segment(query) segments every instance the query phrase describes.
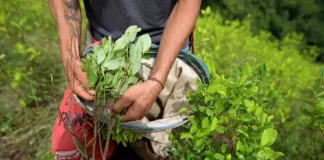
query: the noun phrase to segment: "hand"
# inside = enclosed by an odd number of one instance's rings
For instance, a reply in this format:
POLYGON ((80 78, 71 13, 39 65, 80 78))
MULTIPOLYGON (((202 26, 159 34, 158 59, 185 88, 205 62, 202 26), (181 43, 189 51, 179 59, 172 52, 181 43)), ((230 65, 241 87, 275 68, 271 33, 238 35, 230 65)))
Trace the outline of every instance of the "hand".
POLYGON ((80 66, 83 65, 79 57, 67 56, 63 58, 63 63, 67 78, 68 82, 68 86, 71 90, 74 93, 84 99, 90 101, 94 100, 95 91, 90 89, 87 84, 88 84, 88 80, 86 74, 81 68, 80 66))
POLYGON ((159 95, 162 90, 162 86, 158 83, 157 82, 148 80, 142 83, 139 83, 132 86, 128 89, 127 89, 123 95, 115 104, 112 108, 113 113, 119 113, 123 110, 127 108, 129 108, 128 109, 125 115, 123 116, 121 121, 132 121, 141 119, 148 113, 151 108, 152 104, 155 102, 159 95))

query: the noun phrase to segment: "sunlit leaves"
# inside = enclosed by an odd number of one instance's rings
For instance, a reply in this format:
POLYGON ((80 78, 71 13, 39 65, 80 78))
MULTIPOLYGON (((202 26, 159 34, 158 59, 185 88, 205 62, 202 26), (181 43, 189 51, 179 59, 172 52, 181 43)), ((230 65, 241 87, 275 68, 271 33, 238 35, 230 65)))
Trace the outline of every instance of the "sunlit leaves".
POLYGON ((141 52, 143 53, 147 51, 148 51, 151 46, 151 39, 149 35, 150 34, 145 34, 141 36, 140 36, 137 41, 136 44, 140 49, 141 52))
MULTIPOLYGON (((277 137, 277 131, 273 129, 274 125, 271 121, 272 115, 268 116, 265 104, 260 104, 255 99, 259 91, 257 76, 254 76, 254 70, 246 64, 242 70, 242 75, 230 77, 226 77, 222 75, 218 75, 211 79, 209 87, 198 84, 197 91, 188 95, 188 99, 192 115, 188 116, 189 123, 185 125, 181 134, 174 134, 173 139, 179 140, 173 144, 174 149, 179 145, 186 148, 186 153, 190 152, 197 156, 193 159, 230 159, 239 157, 249 159, 257 159, 257 156, 265 156, 266 152, 261 152, 262 147, 268 147, 273 144, 277 137), (236 146, 236 152, 227 149, 236 146)), ((176 159, 186 158, 186 154, 177 154, 176 159)), ((179 153, 185 153, 180 150, 175 151, 179 153)))
POLYGON ((278 133, 275 129, 270 128, 265 130, 264 131, 261 138, 261 142, 262 146, 271 146, 275 141, 277 137, 278 133))

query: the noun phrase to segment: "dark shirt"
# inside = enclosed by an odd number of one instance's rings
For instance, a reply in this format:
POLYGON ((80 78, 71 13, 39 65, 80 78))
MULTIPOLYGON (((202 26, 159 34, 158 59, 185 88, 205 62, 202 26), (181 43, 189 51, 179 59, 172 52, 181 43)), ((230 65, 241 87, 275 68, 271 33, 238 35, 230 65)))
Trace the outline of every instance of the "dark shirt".
POLYGON ((90 28, 92 35, 96 40, 100 40, 104 37, 112 36, 113 40, 115 40, 120 37, 128 27, 132 25, 136 25, 142 29, 139 35, 147 33, 151 36, 152 43, 157 44, 159 43, 167 20, 177 0, 84 0, 86 14, 90 24, 90 28))

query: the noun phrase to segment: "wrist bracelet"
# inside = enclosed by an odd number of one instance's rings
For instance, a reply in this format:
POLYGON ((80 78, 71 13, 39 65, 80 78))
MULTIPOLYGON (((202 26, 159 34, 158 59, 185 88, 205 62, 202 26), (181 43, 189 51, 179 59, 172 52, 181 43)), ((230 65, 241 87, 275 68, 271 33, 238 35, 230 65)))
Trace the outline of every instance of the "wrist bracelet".
POLYGON ((151 80, 158 82, 162 87, 162 91, 164 88, 164 87, 163 83, 154 77, 149 76, 148 79, 151 80))

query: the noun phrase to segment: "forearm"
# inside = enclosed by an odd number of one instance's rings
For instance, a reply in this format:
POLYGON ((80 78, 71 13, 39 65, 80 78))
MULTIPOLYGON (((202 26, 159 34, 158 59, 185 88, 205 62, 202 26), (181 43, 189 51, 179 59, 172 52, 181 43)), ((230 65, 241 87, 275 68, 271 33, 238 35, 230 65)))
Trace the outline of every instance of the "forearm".
POLYGON ((155 65, 152 71, 151 76, 155 77, 163 83, 165 83, 168 74, 179 52, 182 48, 193 29, 198 15, 200 10, 201 0, 178 0, 178 1, 173 10, 167 22, 160 44, 159 50, 156 59, 155 65))
POLYGON ((48 1, 51 11, 51 12, 55 20, 57 25, 58 35, 60 43, 60 48, 62 56, 63 61, 64 60, 68 57, 73 56, 71 57, 77 58, 79 57, 81 30, 81 23, 82 25, 81 16, 81 10, 79 2, 79 0, 50 0, 48 1))

